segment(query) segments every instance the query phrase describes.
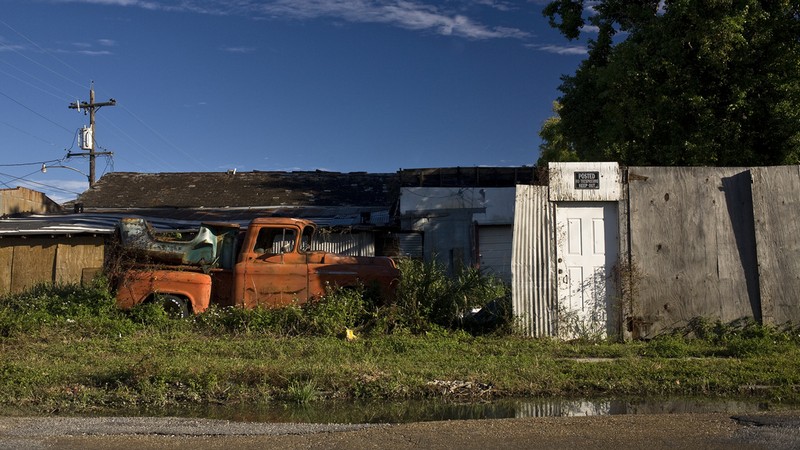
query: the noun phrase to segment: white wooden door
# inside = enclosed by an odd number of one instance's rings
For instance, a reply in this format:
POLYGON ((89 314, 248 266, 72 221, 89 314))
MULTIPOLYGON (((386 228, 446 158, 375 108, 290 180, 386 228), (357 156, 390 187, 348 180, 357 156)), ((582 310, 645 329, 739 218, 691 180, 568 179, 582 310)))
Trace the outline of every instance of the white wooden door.
POLYGON ((607 202, 562 202, 557 204, 556 212, 558 296, 558 324, 559 336, 569 339, 584 337, 605 337, 614 332, 613 322, 614 318, 612 301, 615 292, 613 270, 618 258, 618 224, 617 203, 607 202))

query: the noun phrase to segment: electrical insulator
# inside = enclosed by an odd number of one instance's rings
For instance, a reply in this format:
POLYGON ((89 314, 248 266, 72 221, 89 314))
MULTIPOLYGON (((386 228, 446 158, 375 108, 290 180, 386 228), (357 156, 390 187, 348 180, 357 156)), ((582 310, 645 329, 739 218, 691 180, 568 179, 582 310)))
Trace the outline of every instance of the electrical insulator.
POLYGON ((93 142, 92 129, 85 126, 81 128, 80 139, 80 145, 81 149, 86 150, 93 150, 93 142))

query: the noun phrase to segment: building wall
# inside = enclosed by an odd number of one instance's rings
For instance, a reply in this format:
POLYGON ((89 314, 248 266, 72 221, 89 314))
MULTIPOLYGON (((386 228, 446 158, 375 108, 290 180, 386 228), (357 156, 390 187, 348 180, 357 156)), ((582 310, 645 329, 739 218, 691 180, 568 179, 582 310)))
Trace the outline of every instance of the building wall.
POLYGON ((105 246, 103 237, 79 236, 75 237, 57 236, 55 237, 3 237, 0 241, 0 295, 21 292, 40 283, 79 283, 85 281, 84 277, 89 273, 86 269, 102 268, 104 261, 105 246))
POLYGON ((429 211, 463 209, 483 209, 473 214, 473 220, 480 225, 509 225, 513 223, 514 217, 514 201, 515 187, 497 188, 479 188, 435 187, 405 187, 401 189, 400 206, 400 216, 410 215, 421 211, 429 211))
MULTIPOLYGON (((414 231, 423 233, 423 252, 425 261, 436 261, 452 271, 461 266, 475 266, 480 264, 480 234, 477 227, 484 226, 512 226, 514 219, 514 203, 515 187, 493 188, 467 187, 403 187, 401 191, 400 203, 401 229, 405 231, 414 231)), ((510 254, 508 263, 510 267, 510 254)))
POLYGON ((60 206, 49 198, 43 193, 22 187, 18 187, 13 189, 4 189, 0 190, 0 215, 6 216, 10 215, 26 213, 43 214, 47 213, 60 212, 61 210, 60 206))

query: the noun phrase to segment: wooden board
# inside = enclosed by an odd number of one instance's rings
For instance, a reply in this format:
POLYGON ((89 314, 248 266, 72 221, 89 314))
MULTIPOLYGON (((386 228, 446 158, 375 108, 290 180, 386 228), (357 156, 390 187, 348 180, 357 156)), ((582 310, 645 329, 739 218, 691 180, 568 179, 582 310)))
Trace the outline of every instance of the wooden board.
POLYGON ((628 175, 631 260, 639 279, 636 295, 631 306, 634 335, 651 337, 663 331, 684 325, 694 317, 704 317, 728 322, 744 317, 760 318, 761 310, 759 299, 755 242, 749 172, 745 169, 729 168, 701 168, 631 167, 628 175))
POLYGON ((25 244, 14 247, 11 287, 11 292, 20 292, 39 283, 52 283, 53 279, 55 254, 57 246, 55 240, 44 238, 34 238, 27 240, 25 244))
POLYGON ((61 240, 57 245, 55 265, 55 276, 54 278, 56 283, 81 283, 84 269, 91 268, 102 268, 104 260, 104 247, 102 238, 77 237, 66 240, 61 240))
POLYGON ((753 194, 760 288, 763 318, 765 323, 780 324, 791 321, 796 324, 800 322, 800 230, 800 166, 780 166, 778 167, 761 167, 752 169, 753 185, 753 194))
POLYGON ((0 295, 8 294, 11 290, 12 270, 13 256, 14 250, 12 246, 0 246, 0 295))

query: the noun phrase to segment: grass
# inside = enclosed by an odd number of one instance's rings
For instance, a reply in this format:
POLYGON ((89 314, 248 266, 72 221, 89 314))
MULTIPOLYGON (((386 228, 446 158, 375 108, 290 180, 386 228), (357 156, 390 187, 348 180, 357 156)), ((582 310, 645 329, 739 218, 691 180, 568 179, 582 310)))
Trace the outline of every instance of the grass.
POLYGON ((505 321, 488 328, 476 328, 463 320, 463 307, 498 295, 491 282, 473 280, 450 300, 426 298, 441 287, 424 291, 415 286, 394 304, 384 305, 360 291, 331 291, 325 299, 305 307, 293 306, 278 310, 215 309, 187 320, 170 320, 159 308, 147 304, 127 312, 118 310, 103 282, 87 288, 72 286, 38 287, 28 292, 0 299, 0 405, 25 407, 43 411, 59 410, 90 411, 95 408, 160 407, 232 403, 259 405, 275 402, 307 403, 327 399, 393 399, 455 398, 470 400, 503 397, 688 396, 734 397, 747 396, 775 402, 800 403, 800 338, 796 328, 765 327, 748 320, 727 325, 698 319, 683 329, 647 342, 622 343, 597 340, 566 342, 550 339, 531 339, 508 333, 513 324, 505 321), (357 340, 345 340, 346 329, 356 329, 357 340))

